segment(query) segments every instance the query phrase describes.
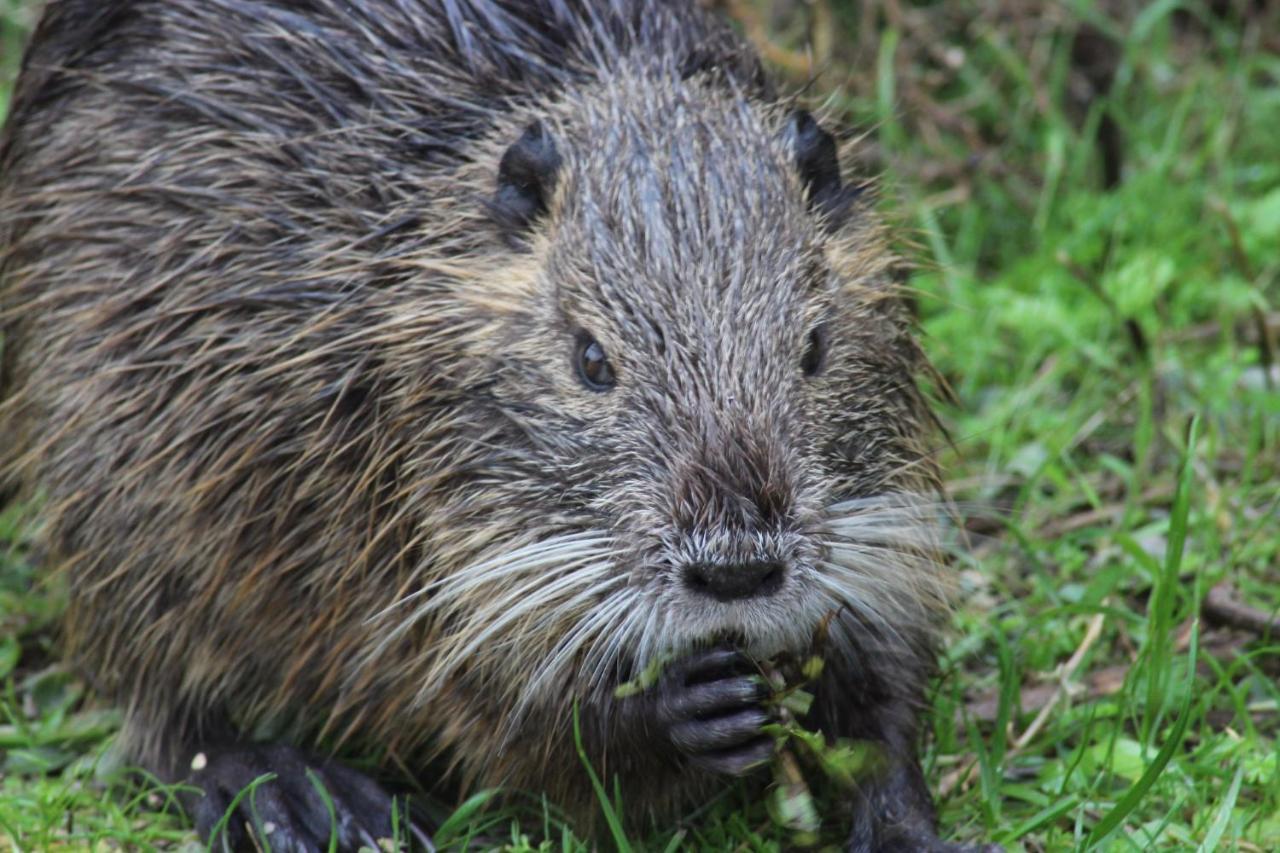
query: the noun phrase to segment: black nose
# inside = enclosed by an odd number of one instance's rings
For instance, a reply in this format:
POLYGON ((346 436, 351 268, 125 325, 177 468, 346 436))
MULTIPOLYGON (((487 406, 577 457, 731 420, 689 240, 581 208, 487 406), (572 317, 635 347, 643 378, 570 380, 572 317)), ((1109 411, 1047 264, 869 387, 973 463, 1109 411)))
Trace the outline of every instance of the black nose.
POLYGON ((781 587, 784 574, 784 565, 778 562, 758 561, 749 563, 718 565, 699 563, 688 565, 684 571, 684 581, 687 588, 720 601, 726 601, 771 595, 781 587))

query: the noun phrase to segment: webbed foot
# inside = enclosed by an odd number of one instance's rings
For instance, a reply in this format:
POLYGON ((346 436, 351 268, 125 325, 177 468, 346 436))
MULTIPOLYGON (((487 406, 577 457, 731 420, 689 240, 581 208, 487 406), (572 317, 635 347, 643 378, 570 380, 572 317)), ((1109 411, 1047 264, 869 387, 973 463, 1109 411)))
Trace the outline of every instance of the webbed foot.
POLYGON ((199 835, 209 843, 211 850, 242 850, 269 849, 278 853, 308 853, 329 850, 332 843, 341 851, 432 848, 428 836, 409 822, 406 804, 393 798, 378 783, 334 761, 311 758, 291 746, 236 745, 219 749, 206 749, 195 756, 189 781, 204 793, 195 799, 192 810, 199 835), (401 817, 393 822, 393 812, 401 817))

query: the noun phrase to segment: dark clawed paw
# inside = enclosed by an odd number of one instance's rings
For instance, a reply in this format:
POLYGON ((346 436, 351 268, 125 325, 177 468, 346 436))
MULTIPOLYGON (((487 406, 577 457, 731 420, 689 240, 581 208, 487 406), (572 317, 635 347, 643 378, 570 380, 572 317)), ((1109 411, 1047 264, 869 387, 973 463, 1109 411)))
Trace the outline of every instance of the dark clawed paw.
POLYGON ((773 754, 774 741, 761 728, 771 720, 763 706, 768 690, 743 654, 730 648, 715 648, 698 653, 668 666, 661 678, 654 698, 653 715, 658 728, 665 732, 671 744, 693 766, 714 773, 739 776, 767 762, 773 754))
POLYGON ((408 850, 407 836, 412 836, 415 844, 430 848, 429 838, 408 823, 406 808, 368 778, 336 762, 310 759, 294 748, 282 746, 239 746, 227 749, 202 751, 193 761, 190 781, 204 792, 194 803, 193 811, 198 833, 215 851, 269 849, 277 853, 298 853, 329 850, 333 840, 338 850, 355 851, 364 847, 380 852, 394 836, 392 810, 400 809, 398 848, 408 850), (259 783, 242 795, 255 781, 270 774, 273 778, 259 783))

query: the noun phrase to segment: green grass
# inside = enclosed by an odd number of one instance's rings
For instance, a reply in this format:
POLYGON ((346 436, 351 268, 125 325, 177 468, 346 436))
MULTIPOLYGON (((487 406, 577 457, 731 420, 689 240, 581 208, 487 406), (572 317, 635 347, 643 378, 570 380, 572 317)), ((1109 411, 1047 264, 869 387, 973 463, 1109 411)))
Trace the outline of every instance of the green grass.
POLYGON ((16 73, 26 33, 30 30, 34 23, 36 12, 36 4, 26 0, 0 0, 0 122, 7 112, 12 78, 16 73))
MULTIPOLYGON (((1280 639, 1229 628, 1202 615, 1208 590, 1226 584, 1242 602, 1275 620, 1280 609, 1280 255, 1280 20, 1211 14, 1202 4, 1158 2, 1115 18, 1086 3, 1030 9, 1007 3, 999 17, 974 2, 882 6, 869 20, 851 3, 793 3, 765 20, 780 51, 800 46, 812 15, 830 14, 838 30, 815 90, 867 134, 862 161, 885 178, 885 206, 918 270, 913 282, 928 350, 960 402, 943 410, 954 442, 942 451, 956 497, 973 510, 974 548, 957 566, 963 593, 934 697, 926 762, 946 837, 1001 840, 1011 850, 1280 850, 1280 639), (1114 58, 1114 86, 1090 102, 1073 96, 1085 75, 1070 48, 1082 21, 1091 24, 1114 58), (1121 181, 1107 190, 1096 131, 1108 116, 1122 139, 1121 181)), ((191 838, 175 817, 157 813, 165 797, 94 772, 116 718, 59 668, 49 643, 58 603, 32 581, 23 535, 11 512, 0 525, 0 700, 0 838, 31 851, 110 840, 136 846, 173 846, 191 838)), ((658 839, 628 839, 636 849, 776 849, 787 842, 759 805, 732 791, 695 821, 658 839)), ((507 840, 512 848, 582 849, 543 805, 514 811, 470 809, 449 824, 449 837, 507 840)), ((0 80, 11 67, 23 3, 0 0, 0 80)), ((615 799, 614 780, 603 779, 600 790, 615 799)))

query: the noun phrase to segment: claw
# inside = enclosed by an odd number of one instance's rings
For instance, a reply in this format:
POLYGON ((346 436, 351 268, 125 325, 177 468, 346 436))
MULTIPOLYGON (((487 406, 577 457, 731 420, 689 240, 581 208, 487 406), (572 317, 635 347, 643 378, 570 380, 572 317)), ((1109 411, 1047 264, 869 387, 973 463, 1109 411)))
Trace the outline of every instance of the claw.
MULTIPOLYGON (((335 762, 309 759, 291 746, 242 746, 201 753, 193 763, 192 782, 204 793, 193 806, 198 832, 215 850, 248 850, 258 848, 303 852, 328 850, 334 840, 338 850, 353 851, 365 846, 379 851, 379 840, 393 838, 392 812, 405 809, 375 782, 335 762)), ((402 823, 424 849, 433 849, 426 834, 406 820, 402 823)), ((408 849, 407 838, 400 849, 408 849)))

